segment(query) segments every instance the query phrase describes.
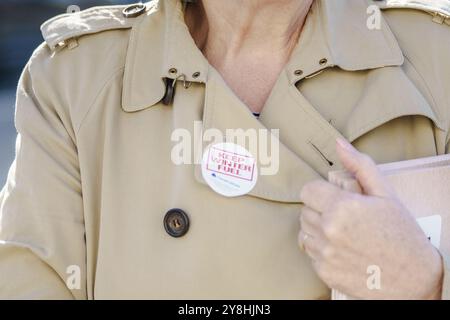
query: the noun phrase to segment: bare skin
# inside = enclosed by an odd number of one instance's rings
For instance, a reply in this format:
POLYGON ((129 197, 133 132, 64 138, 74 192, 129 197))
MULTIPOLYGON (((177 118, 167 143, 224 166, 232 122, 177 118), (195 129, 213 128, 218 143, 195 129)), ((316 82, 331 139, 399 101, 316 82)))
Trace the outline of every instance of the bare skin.
MULTIPOLYGON (((390 187, 380 174, 371 158, 360 153, 349 144, 342 140, 337 146, 337 151, 344 166, 355 175, 366 194, 360 195, 344 191, 324 181, 311 182, 303 187, 300 197, 304 204, 301 214, 301 230, 299 234, 299 244, 311 258, 320 278, 331 287, 339 289, 351 296, 369 299, 407 298, 412 299, 440 299, 443 271, 441 256, 429 242, 411 215, 395 196, 390 187), (382 268, 383 290, 369 291, 366 286, 366 268, 374 263, 382 268)), ((233 91, 254 112, 261 111, 281 71, 287 62, 297 42, 313 0, 203 0, 189 7, 186 13, 186 22, 196 43, 211 64, 216 68, 233 91)))
POLYGON ((249 107, 251 111, 259 113, 262 109, 281 71, 288 61, 297 42, 313 0, 204 0, 188 7, 185 18, 187 24, 196 43, 212 66, 214 66, 237 96, 249 107))
POLYGON ((349 143, 344 140, 338 140, 337 152, 344 167, 355 176, 364 191, 363 195, 345 191, 325 181, 310 182, 303 187, 300 197, 304 205, 301 216, 301 230, 299 234, 299 244, 311 258, 318 275, 327 284, 353 297, 367 299, 440 299, 443 273, 442 259, 439 253, 431 244, 416 222, 413 216, 398 200, 392 188, 378 170, 371 158, 359 152, 349 143), (381 287, 377 290, 369 290, 366 283, 367 277, 367 268, 373 264, 381 269, 381 287))

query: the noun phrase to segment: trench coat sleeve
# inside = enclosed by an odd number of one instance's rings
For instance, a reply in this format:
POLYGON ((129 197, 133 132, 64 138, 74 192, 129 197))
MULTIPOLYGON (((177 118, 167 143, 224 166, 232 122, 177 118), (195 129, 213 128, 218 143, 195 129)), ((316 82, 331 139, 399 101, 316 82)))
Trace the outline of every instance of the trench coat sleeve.
POLYGON ((7 181, 0 194, 0 299, 82 299, 86 297, 85 272, 85 244, 80 175, 76 146, 73 133, 62 107, 53 103, 55 92, 51 93, 42 89, 47 80, 39 75, 31 75, 29 63, 22 74, 17 93, 16 112, 16 126, 18 133, 16 145, 16 158, 10 170, 7 181))

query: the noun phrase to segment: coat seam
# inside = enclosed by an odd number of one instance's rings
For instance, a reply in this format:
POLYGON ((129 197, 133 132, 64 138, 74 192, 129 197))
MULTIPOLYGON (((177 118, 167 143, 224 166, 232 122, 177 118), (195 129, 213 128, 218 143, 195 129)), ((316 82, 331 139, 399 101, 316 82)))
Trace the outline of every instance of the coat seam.
POLYGON ((75 135, 78 136, 81 130, 84 123, 93 107, 93 106, 98 99, 106 88, 107 88, 113 79, 120 73, 124 71, 124 67, 120 67, 120 68, 115 70, 107 79, 101 87, 98 92, 95 96, 87 109, 85 113, 82 117, 79 123, 75 129, 75 135))
MULTIPOLYGON (((408 61, 415 72, 419 77, 421 81, 428 93, 432 100, 432 103, 434 108, 434 112, 436 115, 436 109, 439 113, 438 117, 442 114, 439 108, 435 97, 428 83, 424 78, 422 74, 419 71, 416 66, 412 61, 407 54, 404 54, 406 60, 408 61)), ((448 125, 448 110, 446 116, 447 116, 446 123, 444 124, 442 119, 436 119, 438 125, 440 126, 436 129, 438 129, 442 131, 446 134, 446 138, 445 145, 447 145, 450 141, 449 129, 445 129, 448 125)))
MULTIPOLYGON (((426 90, 430 96, 431 97, 434 108, 434 112, 437 108, 438 110, 436 99, 433 94, 429 86, 427 80, 426 82, 423 76, 418 70, 414 63, 412 61, 408 56, 407 54, 404 54, 405 59, 409 62, 412 67, 417 75, 418 75, 422 83, 426 89, 426 90)), ((442 124, 440 120, 436 119, 441 126, 442 124)))

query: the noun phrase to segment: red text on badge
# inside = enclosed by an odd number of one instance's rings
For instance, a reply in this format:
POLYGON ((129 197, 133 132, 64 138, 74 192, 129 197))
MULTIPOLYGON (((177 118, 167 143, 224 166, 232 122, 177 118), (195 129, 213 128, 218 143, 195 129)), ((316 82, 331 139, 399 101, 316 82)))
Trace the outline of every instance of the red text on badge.
POLYGON ((214 172, 226 175, 245 180, 252 181, 253 179, 255 164, 255 159, 252 157, 238 154, 233 152, 227 151, 213 147, 210 147, 209 152, 207 166, 208 171, 214 172))

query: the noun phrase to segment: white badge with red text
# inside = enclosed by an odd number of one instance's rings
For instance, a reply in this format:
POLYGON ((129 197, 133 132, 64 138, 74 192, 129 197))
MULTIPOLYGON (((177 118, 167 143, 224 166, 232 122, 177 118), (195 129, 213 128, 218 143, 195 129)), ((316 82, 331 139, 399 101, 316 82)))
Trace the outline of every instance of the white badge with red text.
POLYGON ((208 146, 204 154, 202 160, 202 175, 207 184, 215 191, 220 194, 227 197, 234 197, 247 194, 253 189, 256 184, 258 175, 256 161, 252 154, 242 147, 233 143, 219 143, 208 146))

